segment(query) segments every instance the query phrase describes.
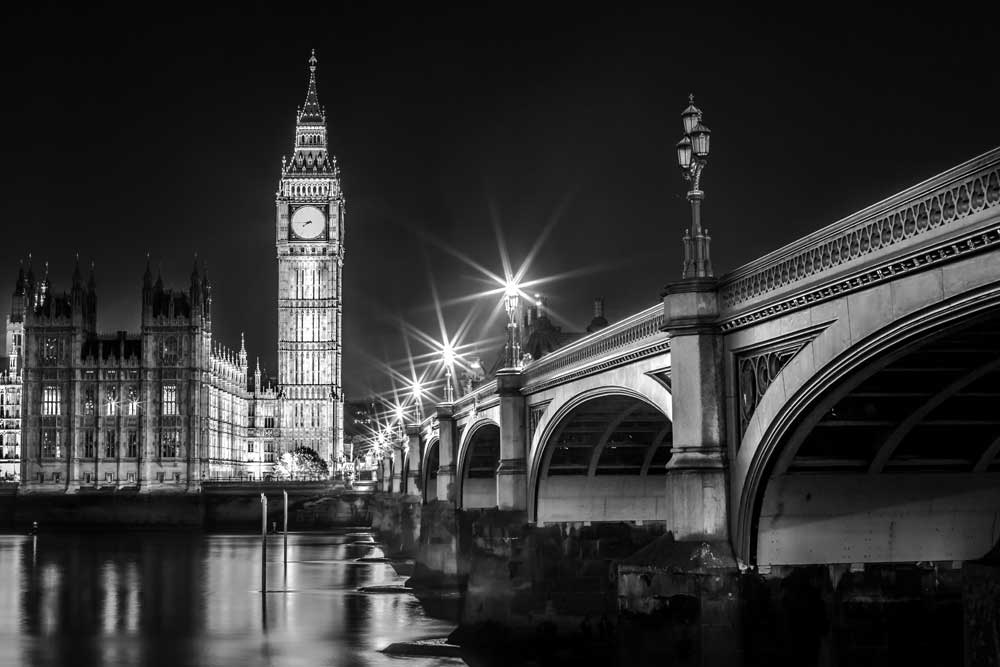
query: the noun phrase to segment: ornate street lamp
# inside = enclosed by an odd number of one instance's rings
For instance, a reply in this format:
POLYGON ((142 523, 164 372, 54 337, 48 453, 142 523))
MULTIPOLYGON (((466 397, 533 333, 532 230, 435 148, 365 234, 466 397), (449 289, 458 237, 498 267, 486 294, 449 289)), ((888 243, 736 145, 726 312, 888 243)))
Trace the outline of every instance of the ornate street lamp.
POLYGON ((702 230, 700 206, 705 193, 700 189, 701 174, 708 161, 711 131, 702 123, 702 112, 694 104, 693 93, 689 98, 689 105, 681 114, 685 136, 676 145, 678 164, 685 179, 691 182, 691 188, 686 195, 691 204, 692 218, 690 230, 686 230, 683 238, 685 255, 682 278, 704 278, 713 276, 710 257, 710 238, 707 229, 702 230))
POLYGON ((506 354, 507 352, 506 367, 511 368, 518 368, 520 365, 520 342, 518 332, 517 313, 519 302, 519 289, 517 285, 512 282, 508 282, 506 286, 504 300, 505 308, 508 316, 507 335, 506 354))
POLYGON ((455 359, 455 354, 450 345, 446 344, 442 351, 443 362, 445 367, 445 372, 446 378, 444 402, 448 404, 454 403, 453 367, 455 359))
POLYGON ((418 424, 422 419, 422 386, 419 380, 414 380, 412 387, 412 396, 414 403, 415 417, 418 424))

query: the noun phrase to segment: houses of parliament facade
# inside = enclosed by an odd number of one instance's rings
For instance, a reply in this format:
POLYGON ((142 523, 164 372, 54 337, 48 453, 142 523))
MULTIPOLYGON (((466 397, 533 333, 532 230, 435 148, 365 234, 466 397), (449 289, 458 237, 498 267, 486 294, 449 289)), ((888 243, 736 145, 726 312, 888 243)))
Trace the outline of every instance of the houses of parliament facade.
POLYGON ((73 492, 94 487, 135 487, 142 491, 198 491, 206 480, 267 478, 282 452, 309 446, 326 461, 337 460, 343 448, 343 397, 341 389, 341 339, 344 202, 336 160, 327 150, 326 118, 317 96, 315 53, 309 60, 309 80, 305 103, 297 112, 293 156, 284 161, 276 196, 276 244, 279 284, 278 383, 264 380, 258 361, 252 371, 242 335, 239 349, 225 347, 212 337, 212 287, 205 270, 195 265, 186 289, 167 289, 158 275, 154 282, 148 263, 142 283, 140 332, 104 334, 97 330, 97 288, 92 266, 86 282, 77 263, 68 292, 54 292, 47 265, 39 278, 30 263, 18 271, 5 333, 5 353, 0 370, 0 480, 20 480, 20 492, 73 492))

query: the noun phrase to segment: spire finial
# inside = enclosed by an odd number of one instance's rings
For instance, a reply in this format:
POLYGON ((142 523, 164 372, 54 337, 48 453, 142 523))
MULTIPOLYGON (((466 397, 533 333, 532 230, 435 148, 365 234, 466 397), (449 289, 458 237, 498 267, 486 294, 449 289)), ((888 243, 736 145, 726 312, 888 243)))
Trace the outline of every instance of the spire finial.
POLYGON ((689 104, 693 105, 694 103, 694 95, 695 94, 691 93, 689 95, 689 104))
POLYGON ((315 73, 318 60, 317 60, 314 47, 311 51, 311 55, 309 59, 309 68, 311 73, 315 73))

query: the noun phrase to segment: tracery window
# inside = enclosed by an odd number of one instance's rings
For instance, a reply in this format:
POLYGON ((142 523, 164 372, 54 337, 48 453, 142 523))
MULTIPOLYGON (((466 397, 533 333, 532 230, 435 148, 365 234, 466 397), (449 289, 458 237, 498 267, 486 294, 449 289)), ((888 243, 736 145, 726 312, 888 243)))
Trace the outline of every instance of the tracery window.
POLYGON ((177 396, 177 389, 176 385, 165 385, 162 389, 162 415, 178 415, 177 396))
POLYGON ((119 411, 118 394, 117 387, 113 386, 109 386, 106 390, 106 416, 116 416, 119 411))
POLYGON ((180 435, 178 430, 174 429, 168 429, 161 432, 161 458, 175 458, 179 456, 180 435))
POLYGON ((61 414, 61 391, 59 386, 45 386, 43 389, 42 414, 48 416, 56 416, 61 414))

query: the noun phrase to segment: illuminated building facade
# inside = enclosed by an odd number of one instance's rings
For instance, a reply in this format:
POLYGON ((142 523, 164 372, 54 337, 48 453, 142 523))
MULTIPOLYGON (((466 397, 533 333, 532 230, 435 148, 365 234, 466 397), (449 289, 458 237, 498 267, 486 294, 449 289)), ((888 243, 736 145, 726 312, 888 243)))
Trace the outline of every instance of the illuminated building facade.
POLYGON ((278 374, 282 398, 281 417, 283 448, 289 452, 299 446, 311 447, 325 460, 338 459, 343 450, 343 399, 341 387, 342 277, 345 204, 335 157, 328 152, 325 112, 319 105, 316 84, 316 58, 314 53, 309 62, 310 75, 305 102, 298 112, 292 158, 284 160, 276 198, 276 243, 279 278, 278 374))
POLYGON ((21 415, 21 490, 31 492, 135 487, 141 491, 198 491, 204 480, 242 478, 260 470, 255 452, 250 450, 249 413, 257 393, 248 386, 246 347, 234 352, 212 341, 212 285, 195 267, 188 291, 165 289, 160 278, 153 282, 148 266, 143 280, 141 332, 102 334, 96 330, 96 288, 93 273, 85 287, 77 266, 69 293, 53 294, 47 274, 37 283, 29 266, 27 277, 19 277, 12 312, 23 316, 23 383, 24 409, 21 415))

